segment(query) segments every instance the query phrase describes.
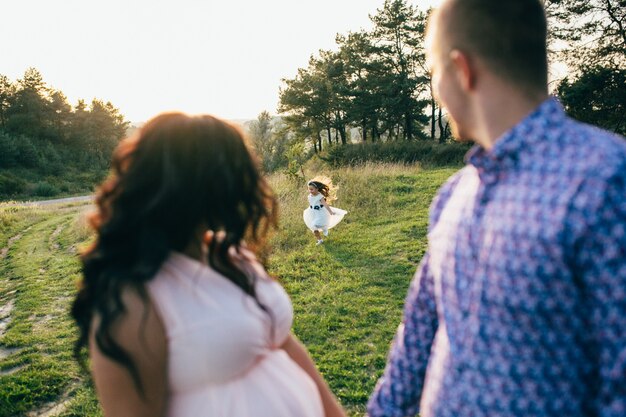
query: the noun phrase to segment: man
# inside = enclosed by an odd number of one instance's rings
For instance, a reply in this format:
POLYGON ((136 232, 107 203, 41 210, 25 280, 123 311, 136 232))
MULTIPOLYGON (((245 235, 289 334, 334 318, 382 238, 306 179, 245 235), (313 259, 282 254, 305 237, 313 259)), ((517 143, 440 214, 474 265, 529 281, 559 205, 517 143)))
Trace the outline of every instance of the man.
POLYGON ((541 0, 446 0, 429 22, 427 49, 433 84, 439 100, 448 110, 456 137, 476 144, 467 157, 467 165, 442 187, 431 208, 428 248, 407 295, 403 321, 397 332, 384 373, 368 404, 369 416, 479 416, 626 416, 626 143, 624 139, 566 117, 560 104, 547 94, 546 21, 541 0))

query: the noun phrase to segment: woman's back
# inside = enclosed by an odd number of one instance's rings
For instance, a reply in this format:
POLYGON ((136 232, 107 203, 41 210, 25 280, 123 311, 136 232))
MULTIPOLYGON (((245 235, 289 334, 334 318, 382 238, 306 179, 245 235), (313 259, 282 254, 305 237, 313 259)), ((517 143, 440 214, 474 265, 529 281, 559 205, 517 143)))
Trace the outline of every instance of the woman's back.
POLYGON ((237 286, 209 267, 183 254, 172 252, 154 279, 148 283, 148 291, 164 324, 168 348, 168 385, 171 392, 167 415, 180 417, 225 416, 286 416, 323 416, 322 406, 317 387, 311 378, 279 347, 289 334, 293 316, 290 300, 280 285, 268 277, 261 265, 249 258, 240 257, 238 263, 256 277, 255 288, 259 302, 269 311, 263 311, 254 299, 246 294, 237 286))

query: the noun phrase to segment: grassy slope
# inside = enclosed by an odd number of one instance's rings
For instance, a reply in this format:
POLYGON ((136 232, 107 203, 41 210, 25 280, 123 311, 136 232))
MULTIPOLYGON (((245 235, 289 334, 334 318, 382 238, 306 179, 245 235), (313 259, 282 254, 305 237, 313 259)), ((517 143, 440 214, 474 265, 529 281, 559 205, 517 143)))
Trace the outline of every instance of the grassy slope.
MULTIPOLYGON (((292 183, 280 174, 269 179, 279 198, 281 210, 281 225, 273 239, 274 251, 270 259, 270 272, 281 281, 292 298, 295 312, 294 331, 306 344, 324 376, 352 414, 360 415, 376 380, 382 371, 390 342, 401 315, 401 309, 409 282, 425 248, 428 207, 437 188, 455 169, 421 170, 413 167, 371 165, 358 168, 344 168, 327 172, 340 187, 336 205, 349 211, 343 222, 333 230, 324 245, 318 247, 302 221, 302 211, 306 205, 305 185, 292 183)), ((62 416, 99 415, 93 391, 70 356, 75 329, 66 314, 80 273, 75 251, 89 238, 81 218, 86 206, 75 205, 53 210, 0 207, 0 248, 5 248, 10 238, 21 233, 21 237, 12 242, 6 257, 0 260, 0 307, 12 301, 14 306, 6 333, 0 340, 0 348, 12 348, 5 358, 0 352, 0 416, 23 415, 49 401, 64 402, 62 416)))
POLYGON ((429 205, 437 188, 454 170, 444 169, 421 172, 417 169, 393 166, 372 166, 358 169, 339 169, 331 174, 339 186, 339 200, 334 204, 349 211, 343 223, 332 230, 329 239, 320 247, 315 246, 313 237, 307 233, 301 219, 301 211, 307 202, 301 186, 295 189, 287 185, 285 179, 274 178, 274 188, 278 190, 283 210, 283 221, 275 243, 270 272, 281 280, 292 297, 296 314, 294 330, 305 343, 333 389, 351 411, 360 413, 364 411, 364 405, 384 365, 389 345, 401 316, 401 310, 408 285, 425 249, 429 205))
POLYGON ((5 336, 1 339, 2 347, 12 349, 12 354, 0 362, 0 370, 3 374, 0 380, 0 416, 20 415, 49 401, 58 401, 75 395, 81 380, 79 370, 73 360, 71 346, 76 333, 67 313, 80 271, 75 254, 77 244, 87 237, 79 234, 80 228, 74 226, 85 206, 66 206, 47 210, 27 208, 17 209, 20 213, 12 219, 7 213, 16 209, 0 208, 0 217, 7 226, 0 237, 0 243, 6 241, 8 235, 19 236, 12 244, 0 268, 0 299, 2 304, 13 300, 13 307, 5 336), (22 214, 26 220, 19 220, 22 214))

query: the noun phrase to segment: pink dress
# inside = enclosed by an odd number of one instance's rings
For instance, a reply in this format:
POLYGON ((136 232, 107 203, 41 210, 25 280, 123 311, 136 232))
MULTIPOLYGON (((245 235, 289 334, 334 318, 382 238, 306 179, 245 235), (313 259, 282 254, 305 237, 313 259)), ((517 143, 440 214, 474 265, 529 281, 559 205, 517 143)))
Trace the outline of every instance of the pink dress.
POLYGON ((320 396, 314 381, 280 347, 290 332, 293 316, 292 305, 284 289, 270 278, 258 262, 245 259, 241 263, 257 277, 256 295, 271 312, 274 328, 272 336, 270 316, 260 309, 253 298, 247 295, 237 286, 212 269, 189 257, 173 252, 152 281, 148 282, 148 291, 164 324, 168 343, 168 370, 169 398, 167 416, 176 417, 320 417, 324 415, 320 396))

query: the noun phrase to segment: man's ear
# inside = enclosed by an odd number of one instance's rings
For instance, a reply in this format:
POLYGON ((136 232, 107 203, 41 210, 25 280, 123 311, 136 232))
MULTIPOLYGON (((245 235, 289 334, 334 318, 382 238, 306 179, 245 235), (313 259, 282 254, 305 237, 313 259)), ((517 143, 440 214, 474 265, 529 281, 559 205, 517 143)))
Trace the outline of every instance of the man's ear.
POLYGON ((474 67, 466 54, 461 51, 455 49, 450 52, 450 59, 454 69, 457 80, 462 89, 467 92, 474 90, 476 73, 474 67))

